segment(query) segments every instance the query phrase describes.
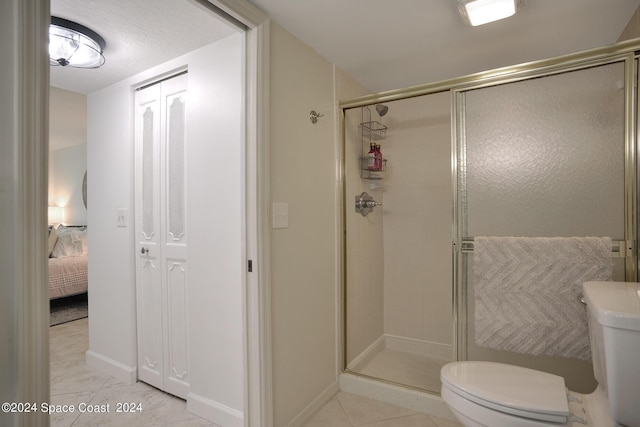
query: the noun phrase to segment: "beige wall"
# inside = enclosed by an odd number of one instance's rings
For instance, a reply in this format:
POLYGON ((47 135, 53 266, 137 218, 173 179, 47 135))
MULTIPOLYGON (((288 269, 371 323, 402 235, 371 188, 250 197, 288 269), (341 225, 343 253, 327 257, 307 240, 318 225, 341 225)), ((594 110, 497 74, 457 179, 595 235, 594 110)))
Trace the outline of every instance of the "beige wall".
POLYGON ((420 353, 450 357, 452 340, 452 261, 451 246, 452 216, 450 96, 448 92, 387 103, 389 112, 380 118, 373 107, 369 109, 356 108, 347 111, 345 143, 346 211, 347 365, 357 372, 359 363, 372 345, 384 345, 394 348, 410 348, 420 353), (368 151, 368 140, 362 141, 359 122, 374 120, 388 127, 385 139, 380 142, 383 155, 388 161, 384 179, 371 181, 360 177, 358 159, 368 151), (353 210, 354 196, 364 190, 383 205, 364 217, 353 210))
POLYGON ((87 114, 87 99, 86 95, 54 87, 50 87, 49 105, 50 109, 49 138, 50 143, 48 197, 49 206, 65 206, 65 224, 82 225, 87 224, 87 212, 82 199, 82 186, 84 174, 86 170, 87 114))
POLYGON ((337 375, 341 367, 338 355, 341 330, 339 321, 341 242, 338 231, 341 218, 341 183, 336 172, 340 159, 337 102, 370 93, 357 82, 277 24, 271 23, 270 64, 270 197, 272 203, 287 203, 289 207, 289 228, 271 229, 272 342, 274 426, 299 426, 338 390, 337 375), (310 122, 309 113, 312 109, 323 115, 315 125, 310 122))
POLYGON ((439 354, 450 357, 452 338, 452 211, 450 94, 445 92, 390 103, 384 123, 389 127, 387 140, 383 144, 383 154, 388 159, 386 176, 383 182, 384 197, 384 332, 407 343, 413 340, 428 354, 439 354))
POLYGON ((289 203, 289 227, 271 230, 272 339, 274 426, 287 426, 314 400, 336 381, 336 318, 335 281, 336 263, 334 237, 335 200, 333 93, 333 65, 275 23, 271 26, 270 105, 270 181, 271 202, 289 203), (310 109, 325 115, 313 125, 309 119, 310 109))
POLYGON ((621 41, 628 40, 640 37, 640 6, 630 19, 627 25, 621 34, 618 40, 619 42, 621 41))
POLYGON ((87 143, 87 99, 86 95, 54 87, 50 87, 50 117, 49 142, 51 150, 56 150, 71 146, 87 143))

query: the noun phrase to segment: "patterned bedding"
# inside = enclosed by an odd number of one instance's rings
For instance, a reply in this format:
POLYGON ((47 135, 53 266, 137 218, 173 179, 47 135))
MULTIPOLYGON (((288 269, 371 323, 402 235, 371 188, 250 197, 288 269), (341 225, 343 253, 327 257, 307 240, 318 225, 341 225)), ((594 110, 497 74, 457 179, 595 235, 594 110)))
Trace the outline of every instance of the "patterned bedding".
POLYGON ((88 286, 88 266, 87 233, 85 226, 61 226, 57 228, 51 228, 48 235, 49 253, 49 279, 50 299, 55 299, 87 292, 88 286))
POLYGON ((60 258, 49 258, 49 279, 50 299, 54 299, 74 295, 81 293, 87 292, 88 286, 88 272, 87 265, 88 255, 74 256, 60 258))

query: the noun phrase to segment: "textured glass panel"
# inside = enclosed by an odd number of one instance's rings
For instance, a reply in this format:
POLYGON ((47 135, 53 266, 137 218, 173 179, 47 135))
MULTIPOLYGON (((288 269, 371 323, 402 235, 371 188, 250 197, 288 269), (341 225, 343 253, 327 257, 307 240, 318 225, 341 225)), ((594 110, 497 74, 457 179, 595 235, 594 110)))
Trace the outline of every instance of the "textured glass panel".
POLYGON ((184 139, 185 135, 184 124, 184 109, 185 105, 181 98, 175 97, 172 102, 169 109, 168 139, 169 167, 169 233, 174 240, 179 240, 184 233, 185 228, 184 223, 184 139))
POLYGON ((143 114, 142 157, 142 229, 145 238, 149 239, 153 236, 154 226, 154 214, 153 210, 154 202, 154 129, 154 112, 149 106, 143 114))
POLYGON ((624 68, 622 62, 588 69, 471 91, 466 94, 465 103, 467 225, 466 236, 494 235, 503 236, 607 236, 620 240, 624 239, 624 68))
MULTIPOLYGON (((625 139, 624 134, 624 66, 621 62, 587 69, 470 91, 464 94, 464 122, 461 129, 464 137, 460 155, 460 169, 462 200, 462 237, 497 236, 558 237, 583 236, 607 236, 615 240, 624 240, 625 139)), ((475 312, 474 253, 468 253, 463 260, 462 288, 467 295, 466 332, 467 358, 471 360, 486 360, 514 364, 561 375, 570 389, 579 392, 590 392, 595 386, 590 364, 563 357, 535 357, 528 354, 511 353, 478 346, 475 342, 475 312)), ((514 302, 500 309, 500 314, 517 312, 517 316, 527 316, 514 302)), ((564 298, 571 286, 559 286, 557 298, 564 298)), ((556 299, 555 294, 542 297, 556 299)), ((533 307, 520 303, 520 307, 533 307)))

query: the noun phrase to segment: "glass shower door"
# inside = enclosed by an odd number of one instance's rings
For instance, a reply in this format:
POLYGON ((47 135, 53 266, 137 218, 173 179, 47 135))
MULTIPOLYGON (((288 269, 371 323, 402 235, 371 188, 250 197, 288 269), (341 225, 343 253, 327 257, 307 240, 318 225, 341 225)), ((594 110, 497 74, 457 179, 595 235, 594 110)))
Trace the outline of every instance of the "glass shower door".
MULTIPOLYGON (((459 278, 460 304, 467 309, 462 311, 459 344, 463 359, 500 361, 555 373, 565 377, 568 388, 581 392, 590 392, 595 387, 590 363, 561 357, 539 357, 482 347, 475 342, 475 313, 474 258, 473 240, 479 236, 569 237, 574 236, 609 236, 614 242, 621 242, 624 255, 626 211, 625 190, 626 161, 625 152, 625 65, 623 61, 609 64, 532 79, 460 92, 457 97, 459 116, 458 134, 459 144, 459 231, 461 247, 459 278)), ((625 280, 625 258, 614 258, 613 280, 625 280)))
POLYGON ((345 371, 430 392, 440 392, 439 372, 442 365, 452 360, 453 319, 452 314, 452 205, 450 92, 446 92, 386 103, 383 107, 374 105, 346 110, 345 117, 345 309, 345 371), (355 208, 356 199, 364 192, 381 204, 366 211, 366 216, 355 208), (367 159, 371 143, 378 145, 384 161, 381 168, 372 168, 367 159), (372 135, 376 130, 384 130, 384 134, 372 135))

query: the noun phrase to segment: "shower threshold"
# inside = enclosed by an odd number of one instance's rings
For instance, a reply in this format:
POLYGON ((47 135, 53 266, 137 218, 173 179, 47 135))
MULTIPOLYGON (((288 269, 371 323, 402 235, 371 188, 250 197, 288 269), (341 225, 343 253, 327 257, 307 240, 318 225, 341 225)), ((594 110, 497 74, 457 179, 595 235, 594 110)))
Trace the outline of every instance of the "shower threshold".
POLYGON ((451 360, 427 355, 419 354, 383 347, 375 350, 373 354, 369 354, 354 366, 349 367, 349 372, 379 379, 429 392, 439 393, 441 388, 440 373, 441 368, 451 360))

